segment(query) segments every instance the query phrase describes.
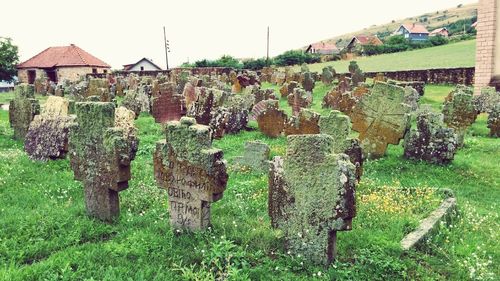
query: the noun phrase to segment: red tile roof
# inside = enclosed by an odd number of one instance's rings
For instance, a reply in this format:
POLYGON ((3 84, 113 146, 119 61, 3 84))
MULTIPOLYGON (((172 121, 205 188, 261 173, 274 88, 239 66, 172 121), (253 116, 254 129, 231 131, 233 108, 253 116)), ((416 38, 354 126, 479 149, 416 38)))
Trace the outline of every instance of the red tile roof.
POLYGON ((447 28, 438 28, 429 33, 432 35, 441 33, 442 32, 446 32, 444 31, 448 32, 447 28))
POLYGON ((428 35, 429 31, 426 28, 426 27, 422 25, 417 23, 412 23, 414 24, 403 24, 402 26, 406 29, 411 33, 427 33, 428 35))
POLYGON ((378 37, 374 36, 360 35, 355 36, 355 37, 361 45, 382 45, 383 43, 378 37))
POLYGON ((336 50, 338 49, 336 45, 332 43, 331 44, 322 42, 318 42, 320 43, 315 43, 311 44, 311 47, 316 50, 336 50))
POLYGON ((18 65, 17 68, 48 68, 64 66, 86 66, 111 68, 111 66, 99 59, 93 56, 77 46, 71 44, 70 46, 50 47, 26 61, 18 65))

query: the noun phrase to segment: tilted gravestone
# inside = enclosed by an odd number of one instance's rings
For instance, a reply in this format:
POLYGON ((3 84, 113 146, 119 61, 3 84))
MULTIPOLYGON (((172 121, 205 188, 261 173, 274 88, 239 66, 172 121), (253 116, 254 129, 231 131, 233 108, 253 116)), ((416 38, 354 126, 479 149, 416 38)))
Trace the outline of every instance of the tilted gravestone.
POLYGON ((495 137, 500 137, 500 103, 497 103, 489 112, 487 123, 488 128, 490 128, 490 136, 495 137))
POLYGON ((362 150, 358 139, 350 137, 351 131, 351 125, 350 118, 339 111, 334 110, 328 115, 321 116, 319 122, 320 133, 332 136, 333 140, 333 151, 336 153, 344 153, 349 156, 350 162, 355 165, 356 170, 355 172, 357 181, 360 181, 363 171, 363 159, 362 150))
POLYGON ((14 139, 20 140, 24 140, 29 128, 29 125, 36 115, 40 113, 40 106, 38 101, 34 97, 34 89, 32 85, 22 83, 15 87, 15 98, 10 101, 9 108, 9 119, 10 125, 13 129, 14 133, 14 139))
MULTIPOLYGON (((103 102, 84 102, 75 104, 75 109, 77 117, 76 122, 70 130, 69 144, 70 148, 70 162, 76 180, 82 181, 84 188, 86 210, 89 215, 105 221, 111 221, 119 217, 119 192, 128 188, 128 181, 131 177, 130 168, 131 162, 134 158, 137 150, 138 139, 131 133, 132 129, 116 126, 115 113, 115 107, 113 103, 103 102)), ((120 124, 130 124, 130 122, 120 122, 120 124)))
POLYGON ((313 99, 312 93, 304 90, 305 89, 298 88, 294 88, 293 93, 289 94, 287 100, 289 105, 292 107, 292 111, 293 115, 298 115, 300 112, 301 108, 307 108, 311 106, 313 99))
POLYGON ((154 118, 157 123, 165 123, 169 121, 178 120, 185 114, 184 104, 182 95, 178 95, 176 91, 176 87, 174 83, 164 83, 159 85, 158 92, 153 92, 152 101, 152 114, 154 118))
POLYGON ((261 172, 268 172, 269 168, 269 163, 270 149, 268 145, 264 143, 257 141, 249 141, 245 143, 245 148, 243 156, 237 157, 233 160, 236 165, 252 168, 250 169, 261 172))
POLYGON ((464 87, 460 86, 451 92, 444 104, 442 112, 444 116, 444 123, 449 127, 454 129, 458 137, 458 146, 462 147, 464 142, 464 138, 467 128, 472 125, 475 121, 477 116, 477 112, 474 105, 473 98, 473 92, 464 87))
POLYGON ((350 230, 352 221, 355 215, 355 184, 354 167, 345 154, 336 154, 333 150, 334 141, 332 136, 321 134, 314 135, 297 135, 287 136, 288 144, 285 158, 275 157, 271 163, 269 178, 269 214, 271 218, 272 225, 282 230, 285 236, 285 247, 295 255, 300 254, 310 261, 320 264, 329 264, 334 260, 336 253, 336 231, 350 230))
POLYGON ((364 155, 369 158, 378 158, 384 156, 387 148, 388 144, 399 144, 399 142, 404 136, 409 126, 411 109, 409 105, 405 104, 405 90, 401 87, 378 82, 373 88, 371 94, 363 96, 354 108, 351 117, 353 125, 353 129, 359 133, 359 137, 364 155))
POLYGON ((302 108, 297 116, 292 116, 285 124, 284 132, 286 136, 290 135, 305 134, 319 134, 320 130, 318 123, 320 118, 320 114, 310 110, 302 108))
POLYGON ((274 100, 268 100, 262 102, 263 110, 256 117, 259 129, 264 135, 271 137, 276 137, 280 136, 284 129, 285 124, 287 120, 287 115, 283 110, 279 109, 279 105, 278 101, 274 100))
POLYGON ((417 115, 417 128, 412 130, 406 134, 404 142, 404 155, 406 158, 418 160, 423 160, 430 163, 439 164, 446 164, 452 161, 457 150, 458 146, 458 140, 454 130, 445 126, 443 122, 443 115, 431 112, 430 110, 424 110, 417 115))
POLYGON ((36 115, 34 119, 31 123, 28 132, 25 137, 24 148, 30 159, 42 161, 64 158, 68 151, 68 143, 69 129, 76 116, 68 116, 69 105, 69 101, 65 98, 53 96, 49 96, 40 115, 36 115))
POLYGON ((164 188, 168 190, 170 213, 170 219, 172 227, 193 230, 206 229, 210 224, 210 204, 221 199, 227 183, 228 177, 222 151, 211 147, 210 127, 197 124, 194 118, 184 117, 179 121, 174 121, 167 123, 166 132, 166 139, 157 143, 154 155, 154 168, 156 181, 160 188, 164 188))

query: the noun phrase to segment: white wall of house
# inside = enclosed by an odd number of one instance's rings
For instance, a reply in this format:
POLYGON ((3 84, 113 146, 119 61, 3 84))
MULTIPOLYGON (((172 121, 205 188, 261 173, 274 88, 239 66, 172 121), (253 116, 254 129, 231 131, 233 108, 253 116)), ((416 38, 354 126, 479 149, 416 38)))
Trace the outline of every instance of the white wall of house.
POLYGON ((139 62, 139 63, 135 65, 130 69, 127 71, 155 71, 160 70, 148 61, 147 60, 143 60, 139 62))

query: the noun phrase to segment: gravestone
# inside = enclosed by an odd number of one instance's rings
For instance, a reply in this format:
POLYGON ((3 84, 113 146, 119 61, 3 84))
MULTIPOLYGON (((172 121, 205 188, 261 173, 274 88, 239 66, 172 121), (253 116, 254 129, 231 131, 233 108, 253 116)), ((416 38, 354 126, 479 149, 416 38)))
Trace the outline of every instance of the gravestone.
POLYGON ((445 101, 442 112, 444 116, 444 123, 449 127, 454 129, 458 137, 458 146, 462 148, 464 141, 464 137, 468 127, 472 125, 475 121, 477 116, 477 112, 474 105, 473 100, 473 91, 463 87, 457 87, 454 91, 449 94, 447 102, 445 101))
POLYGON ((351 117, 353 125, 353 129, 359 133, 359 137, 364 155, 369 158, 378 158, 384 156, 387 148, 388 144, 399 144, 399 142, 404 136, 409 126, 411 109, 409 105, 405 104, 405 91, 402 87, 378 82, 373 87, 371 94, 363 96, 354 108, 351 117))
POLYGON ((315 80, 313 78, 311 73, 309 72, 304 72, 303 75, 302 86, 305 91, 312 92, 314 88, 315 84, 315 80))
POLYGON ((373 83, 378 82, 385 82, 388 80, 385 77, 384 73, 378 72, 380 73, 377 73, 375 77, 373 79, 373 83))
POLYGON ((500 103, 497 103, 489 112, 488 118, 487 121, 487 126, 490 130, 490 136, 495 137, 500 137, 500 103))
POLYGON ((443 115, 431 112, 430 110, 422 110, 417 117, 417 128, 412 130, 406 134, 404 142, 404 156, 409 159, 420 160, 435 164, 446 164, 452 161, 457 150, 458 146, 458 140, 454 130, 445 126, 443 122, 443 115))
POLYGON ((358 182, 360 181, 363 171, 363 159, 362 150, 358 139, 350 137, 351 131, 351 122, 349 117, 339 111, 334 110, 328 115, 321 116, 319 122, 320 133, 332 136, 333 140, 333 151, 336 153, 343 153, 349 156, 350 161, 355 167, 355 175, 358 182))
POLYGON ((259 129, 264 135, 271 137, 276 137, 280 136, 284 129, 285 124, 287 120, 287 116, 285 112, 279 108, 278 101, 274 100, 268 100, 262 102, 264 107, 260 114, 256 117, 259 129))
POLYGON ((353 110, 358 101, 357 99, 353 97, 351 92, 345 92, 343 93, 337 89, 333 89, 327 93, 323 99, 322 106, 324 108, 329 108, 333 109, 338 110, 349 116, 351 116, 353 110))
POLYGON ((107 79, 99 78, 90 78, 88 82, 88 87, 85 94, 85 97, 87 97, 95 95, 99 95, 101 101, 105 101, 109 102, 110 101, 109 96, 109 86, 108 81, 107 79))
POLYGON ((9 108, 9 121, 10 125, 13 129, 14 133, 13 138, 19 140, 24 140, 29 128, 29 125, 36 115, 40 113, 40 106, 38 100, 35 99, 34 94, 34 90, 33 86, 28 84, 23 83, 15 86, 15 95, 14 99, 10 101, 9 108))
POLYGON ((354 71, 356 72, 352 73, 351 80, 353 85, 356 86, 357 86, 365 82, 366 79, 364 74, 360 68, 359 67, 354 71))
POLYGON ((313 99, 311 92, 306 91, 303 89, 299 88, 295 88, 292 93, 288 96, 287 100, 289 105, 292 107, 292 111, 293 115, 298 115, 302 107, 303 108, 307 108, 311 106, 313 99))
POLYGON ((176 87, 174 83, 164 83, 159 85, 159 89, 157 93, 152 95, 152 114, 154 118, 156 123, 165 123, 169 121, 175 120, 179 120, 185 113, 182 95, 178 95, 176 91, 176 87))
POLYGON ((172 227, 193 230, 199 230, 207 228, 210 224, 210 204, 221 199, 227 183, 228 177, 222 151, 211 147, 210 127, 197 124, 194 118, 184 117, 179 121, 174 121, 167 123, 166 132, 166 139, 157 143, 154 155, 154 166, 155 176, 158 186, 167 190, 169 198, 170 218, 172 227))
POLYGON ((44 161, 56 159, 61 159, 65 157, 68 151, 68 138, 70 128, 74 121, 75 116, 68 116, 69 101, 63 97, 50 96, 45 103, 43 111, 40 115, 36 115, 30 125, 25 138, 24 148, 30 159, 35 160, 44 161))
POLYGON ((330 66, 322 69, 322 73, 321 78, 322 82, 326 85, 331 85, 336 74, 335 70, 330 66))
POLYGON ((115 107, 113 103, 103 102, 79 102, 75 104, 76 122, 70 130, 69 142, 70 152, 70 163, 76 180, 82 181, 84 188, 86 210, 89 215, 104 221, 112 221, 119 217, 119 192, 128 188, 128 182, 131 178, 130 165, 135 156, 137 149, 138 140, 135 136, 130 134, 130 128, 117 127, 115 121, 115 107))
POLYGON ((191 82, 187 82, 185 85, 183 92, 183 94, 185 102, 185 106, 187 109, 190 108, 191 104, 196 101, 197 95, 196 97, 195 87, 191 82))
POLYGON ((481 89, 481 94, 473 97, 473 99, 476 111, 482 113, 486 113, 490 112, 494 108, 496 104, 500 103, 500 92, 497 92, 495 88, 493 87, 485 87, 481 89))
POLYGON ((305 258, 317 264, 330 264, 336 257, 336 232, 352 229, 352 220, 355 215, 355 184, 354 167, 345 154, 336 154, 333 150, 333 139, 330 135, 317 134, 315 135, 297 135, 287 136, 288 143, 285 158, 275 157, 271 163, 269 178, 269 196, 268 209, 273 227, 279 228, 284 232, 286 249, 294 255, 300 254, 305 258))
POLYGON ((245 148, 243 156, 236 157, 234 160, 234 163, 239 166, 248 167, 255 171, 262 172, 268 172, 269 168, 269 163, 270 149, 268 145, 264 143, 257 141, 247 141, 245 144, 245 148))
POLYGON ((320 114, 307 109, 302 108, 297 116, 292 116, 285 124, 284 132, 286 136, 290 135, 307 134, 319 134, 320 130, 318 125, 320 117, 320 114))
POLYGON ((211 114, 212 110, 216 103, 214 95, 214 90, 208 88, 202 87, 196 87, 195 89, 196 95, 196 99, 187 110, 187 116, 195 118, 198 124, 209 125, 211 120, 211 114))
POLYGON ((253 94, 255 98, 253 103, 254 105, 261 101, 266 100, 273 99, 277 100, 278 98, 275 94, 273 89, 257 89, 257 90, 253 92, 253 94))
POLYGON ((338 92, 342 94, 343 93, 350 91, 351 91, 352 87, 350 78, 346 77, 345 75, 341 75, 339 79, 339 81, 337 87, 338 92))
POLYGON ((147 97, 143 95, 139 95, 139 93, 135 90, 127 90, 124 98, 122 102, 122 106, 134 112, 136 119, 140 114, 144 104, 148 102, 143 99, 147 97))

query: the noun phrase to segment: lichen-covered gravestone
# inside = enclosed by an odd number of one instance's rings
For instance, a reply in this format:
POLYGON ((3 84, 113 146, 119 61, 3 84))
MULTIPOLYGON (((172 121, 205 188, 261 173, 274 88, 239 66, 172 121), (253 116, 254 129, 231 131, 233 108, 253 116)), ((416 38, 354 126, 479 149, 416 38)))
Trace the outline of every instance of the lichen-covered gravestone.
POLYGON ((409 126, 411 107, 405 103, 405 92, 404 88, 398 86, 377 82, 373 88, 371 94, 363 96, 354 108, 351 116, 354 130, 359 132, 359 137, 364 155, 369 158, 378 158, 384 156, 387 148, 388 144, 399 144, 399 142, 404 136, 409 126))
POLYGON ((322 69, 322 73, 321 78, 322 82, 326 85, 331 85, 336 74, 335 69, 334 71, 333 67, 329 66, 322 69))
POLYGON ((474 105, 473 98, 473 92, 467 88, 463 86, 458 86, 454 91, 450 93, 448 97, 444 104, 442 112, 444 116, 444 123, 449 127, 454 129, 458 137, 458 146, 462 147, 464 142, 464 138, 467 128, 472 125, 475 121, 477 116, 477 112, 474 105))
POLYGON ((302 108, 298 116, 293 116, 287 121, 285 125, 284 132, 286 136, 290 135, 305 134, 318 134, 320 131, 318 123, 320 118, 320 114, 310 110, 302 108))
POLYGON ((329 108, 333 109, 338 110, 349 116, 351 115, 354 108, 358 101, 354 96, 353 98, 352 92, 346 91, 348 92, 342 92, 338 89, 333 89, 325 95, 323 99, 322 106, 324 108, 329 108))
POLYGON ((350 137, 351 131, 351 125, 350 118, 339 111, 334 110, 328 115, 321 116, 319 122, 320 133, 329 135, 333 137, 333 151, 336 153, 344 153, 349 156, 350 162, 356 166, 356 178, 359 183, 363 172, 363 159, 362 150, 358 139, 350 137))
POLYGON ((288 144, 285 158, 275 157, 271 163, 269 179, 269 213, 273 226, 284 231, 286 248, 295 255, 299 254, 311 261, 318 264, 330 264, 336 256, 336 231, 351 230, 351 222, 355 215, 355 182, 354 167, 345 154, 337 154, 333 152, 334 142, 333 137, 325 134, 318 134, 314 135, 296 135, 288 136, 288 144))
MULTIPOLYGON (((137 150, 138 139, 131 132, 131 128, 118 127, 115 120, 115 107, 113 103, 105 102, 84 102, 75 104, 75 109, 77 117, 76 122, 71 129, 69 141, 70 151, 70 162, 76 180, 82 181, 84 187, 86 211, 89 215, 105 221, 112 221, 119 216, 119 192, 128 188, 128 181, 131 177, 130 166, 137 150)), ((119 124, 130 124, 130 120, 119 124)), ((128 115, 133 121, 134 115, 128 115)))
POLYGON ((263 108, 261 112, 256 117, 259 129, 262 133, 270 137, 276 137, 280 136, 284 129, 285 124, 287 120, 287 115, 283 110, 279 109, 279 105, 278 101, 274 100, 267 100, 260 103, 263 108))
POLYGON ((228 177, 222 151, 211 147, 211 135, 209 127, 197 124, 194 118, 184 117, 179 121, 174 121, 167 123, 166 132, 166 139, 157 143, 154 155, 154 165, 155 177, 159 187, 167 189, 169 198, 170 215, 171 225, 175 228, 181 228, 191 230, 198 230, 207 228, 210 224, 210 204, 221 199, 227 183, 228 177))
POLYGON ((269 163, 270 149, 268 145, 264 143, 257 141, 249 141, 245 143, 245 148, 243 156, 237 157, 233 160, 235 164, 241 166, 248 167, 256 171, 263 172, 268 172, 269 168, 269 163))
POLYGON ((446 164, 452 161, 457 150, 458 141, 453 129, 446 127, 443 122, 443 115, 431 112, 430 110, 426 110, 419 113, 417 117, 417 130, 412 130, 406 134, 404 144, 404 155, 406 158, 426 161, 430 163, 439 164, 446 164))
POLYGON ((303 75, 302 86, 306 91, 311 92, 313 91, 315 84, 315 82, 313 78, 311 73, 309 72, 304 72, 303 75))
POLYGON ((34 89, 32 85, 24 84, 17 85, 15 89, 15 98, 10 101, 9 110, 9 119, 10 125, 13 129, 14 133, 14 139, 20 140, 24 140, 29 128, 29 126, 34 117, 40 113, 40 106, 38 101, 34 97, 34 89))
POLYGON ((288 103, 292 108, 293 115, 298 115, 300 112, 301 108, 307 108, 311 106, 313 99, 311 92, 306 91, 303 89, 299 88, 295 88, 292 93, 288 95, 288 103))
POLYGON ((36 115, 30 126, 25 138, 24 147, 27 154, 32 160, 46 161, 52 159, 60 159, 65 157, 68 151, 68 139, 70 127, 76 116, 68 116, 69 105, 69 101, 63 97, 50 96, 45 103, 43 111, 40 115, 36 115))
POLYGON ((159 89, 158 92, 153 92, 152 99, 152 114, 154 118, 157 123, 165 123, 169 121, 178 120, 185 114, 183 99, 182 95, 177 94, 176 87, 174 83, 164 83, 159 85, 159 89))
POLYGON ((495 137, 500 137, 500 103, 497 103, 489 112, 487 123, 488 128, 490 128, 490 136, 495 137))

